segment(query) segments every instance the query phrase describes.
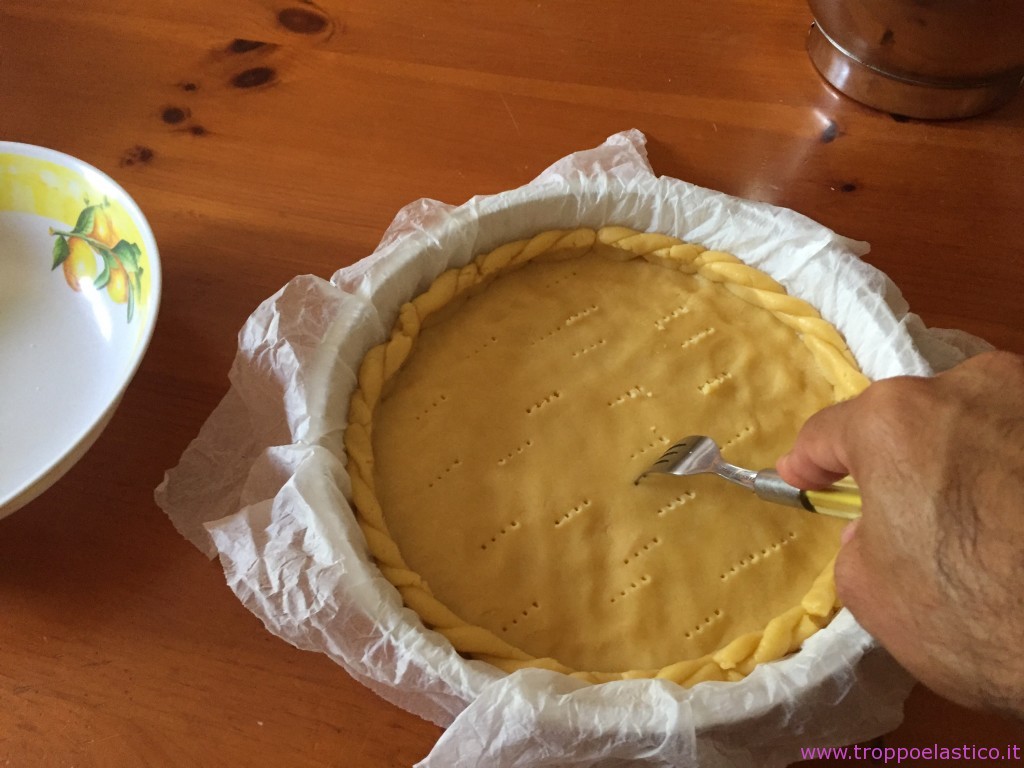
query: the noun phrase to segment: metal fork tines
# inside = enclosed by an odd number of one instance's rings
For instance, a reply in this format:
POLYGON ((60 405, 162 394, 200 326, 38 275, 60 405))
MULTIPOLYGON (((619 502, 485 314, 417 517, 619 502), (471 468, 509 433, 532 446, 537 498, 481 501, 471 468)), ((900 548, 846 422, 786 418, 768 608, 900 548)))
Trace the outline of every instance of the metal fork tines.
POLYGON ((716 442, 707 436, 689 436, 672 445, 653 465, 636 478, 637 485, 649 473, 673 474, 683 476, 706 473, 713 473, 752 490, 757 472, 739 467, 724 461, 716 442))

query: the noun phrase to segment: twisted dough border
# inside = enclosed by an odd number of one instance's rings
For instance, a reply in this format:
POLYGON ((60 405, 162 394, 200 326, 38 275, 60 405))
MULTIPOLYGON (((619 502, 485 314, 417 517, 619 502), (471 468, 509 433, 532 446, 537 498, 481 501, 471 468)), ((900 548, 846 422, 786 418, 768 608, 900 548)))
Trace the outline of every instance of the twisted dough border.
POLYGON ((374 411, 386 382, 397 373, 411 351, 425 319, 501 275, 533 261, 552 261, 579 257, 591 253, 626 261, 636 258, 716 282, 749 303, 765 309, 798 333, 835 391, 837 400, 853 396, 867 384, 839 332, 808 303, 790 295, 774 279, 725 252, 708 250, 668 236, 612 226, 599 229, 552 230, 499 247, 464 266, 443 272, 425 292, 403 305, 389 340, 368 351, 360 368, 357 387, 351 399, 345 439, 354 508, 371 553, 385 578, 397 588, 406 606, 417 613, 425 624, 447 638, 459 653, 491 663, 508 673, 527 666, 555 670, 592 683, 638 678, 666 678, 686 687, 707 680, 739 680, 760 663, 777 659, 797 649, 805 639, 829 622, 838 605, 830 562, 798 605, 771 620, 762 631, 742 635, 713 653, 657 669, 610 672, 573 670, 551 658, 537 658, 503 640, 491 631, 468 623, 435 598, 421 576, 409 567, 389 533, 375 489, 372 432, 374 411))

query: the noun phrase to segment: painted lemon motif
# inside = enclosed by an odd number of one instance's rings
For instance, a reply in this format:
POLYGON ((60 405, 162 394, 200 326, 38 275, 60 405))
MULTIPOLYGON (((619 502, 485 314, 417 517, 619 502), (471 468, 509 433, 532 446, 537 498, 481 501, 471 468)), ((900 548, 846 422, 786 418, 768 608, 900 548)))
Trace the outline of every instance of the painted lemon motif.
MULTIPOLYGON (((109 213, 103 208, 97 207, 94 213, 93 226, 88 236, 98 242, 111 247, 115 246, 120 239, 109 213)), ((111 267, 109 279, 106 288, 111 299, 117 303, 127 303, 130 289, 128 272, 121 265, 111 267)))
POLYGON ((123 267, 115 267, 110 270, 110 276, 106 287, 109 295, 114 302, 121 303, 127 303, 129 296, 130 287, 128 274, 123 267))
POLYGON ((62 268, 66 282, 74 291, 81 291, 86 284, 99 289, 105 288, 112 302, 126 305, 126 320, 131 323, 139 297, 144 301, 143 282, 142 249, 135 243, 122 239, 116 229, 108 208, 110 203, 106 200, 100 204, 86 204, 78 216, 75 226, 68 231, 50 227, 50 233, 54 238, 52 269, 62 268))
POLYGON ((69 254, 62 264, 64 276, 67 283, 74 291, 82 291, 83 283, 91 285, 99 271, 99 267, 96 256, 90 246, 80 238, 73 237, 68 239, 69 254))
POLYGON ((120 238, 116 231, 112 220, 108 212, 103 208, 97 207, 94 213, 93 225, 88 235, 95 240, 112 247, 118 242, 120 238))

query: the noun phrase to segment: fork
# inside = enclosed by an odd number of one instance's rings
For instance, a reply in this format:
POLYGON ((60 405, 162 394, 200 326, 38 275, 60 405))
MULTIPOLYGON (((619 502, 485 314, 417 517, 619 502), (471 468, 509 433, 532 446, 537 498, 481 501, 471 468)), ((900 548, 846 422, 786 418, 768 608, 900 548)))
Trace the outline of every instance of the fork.
POLYGON ((787 483, 773 469, 752 470, 739 467, 725 461, 716 442, 708 436, 696 435, 686 437, 671 446, 655 463, 636 478, 636 485, 651 473, 672 474, 682 476, 711 473, 751 490, 759 497, 768 501, 835 517, 851 520, 861 515, 861 498, 859 488, 851 481, 842 481, 825 489, 809 491, 799 489, 787 483))

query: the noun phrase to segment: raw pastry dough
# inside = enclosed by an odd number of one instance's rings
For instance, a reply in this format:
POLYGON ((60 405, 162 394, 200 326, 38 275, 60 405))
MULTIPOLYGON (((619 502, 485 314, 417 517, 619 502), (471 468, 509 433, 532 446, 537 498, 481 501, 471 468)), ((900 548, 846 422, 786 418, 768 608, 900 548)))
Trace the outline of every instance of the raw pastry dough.
POLYGON ((632 481, 672 443, 686 434, 708 434, 719 441, 727 458, 754 468, 771 465, 810 414, 866 385, 837 330, 768 276, 727 255, 661 235, 611 227, 599 230, 550 231, 500 248, 442 276, 403 308, 389 341, 366 354, 351 405, 346 440, 356 513, 379 568, 428 626, 445 635, 461 653, 510 671, 529 666, 555 669, 593 682, 658 675, 683 684, 741 678, 757 664, 788 654, 831 618, 837 605, 831 570, 841 522, 771 504, 713 477, 651 476, 638 486, 632 481))

